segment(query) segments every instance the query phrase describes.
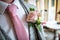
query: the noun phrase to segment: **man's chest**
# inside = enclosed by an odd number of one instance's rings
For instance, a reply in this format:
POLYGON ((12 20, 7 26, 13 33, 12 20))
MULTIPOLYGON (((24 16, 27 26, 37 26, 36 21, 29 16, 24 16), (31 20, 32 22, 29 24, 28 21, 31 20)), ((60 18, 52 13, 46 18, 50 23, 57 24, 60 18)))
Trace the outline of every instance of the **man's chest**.
MULTIPOLYGON (((9 28, 7 26, 11 27, 12 25, 13 27, 13 24, 10 17, 7 12, 3 12, 5 13, 2 15, 0 15, 0 25, 4 27, 4 25, 6 29, 6 27, 9 28)), ((17 11, 17 16, 22 20, 23 24, 27 21, 24 19, 26 19, 26 15, 23 9, 24 8, 19 8, 17 11)))

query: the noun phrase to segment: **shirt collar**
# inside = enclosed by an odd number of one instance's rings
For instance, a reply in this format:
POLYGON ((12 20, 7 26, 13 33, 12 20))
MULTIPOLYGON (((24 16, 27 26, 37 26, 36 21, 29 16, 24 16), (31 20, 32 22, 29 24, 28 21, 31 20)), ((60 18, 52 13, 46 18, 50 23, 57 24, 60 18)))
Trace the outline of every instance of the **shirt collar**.
POLYGON ((0 1, 0 14, 3 14, 5 10, 9 4, 8 4, 4 2, 0 1))
POLYGON ((16 5, 19 9, 20 6, 18 5, 20 5, 19 0, 14 0, 12 4, 16 5))
MULTIPOLYGON (((6 9, 8 5, 12 5, 5 2, 0 1, 0 14, 3 14, 6 9)), ((12 4, 16 5, 19 9, 19 0, 14 0, 12 4)))

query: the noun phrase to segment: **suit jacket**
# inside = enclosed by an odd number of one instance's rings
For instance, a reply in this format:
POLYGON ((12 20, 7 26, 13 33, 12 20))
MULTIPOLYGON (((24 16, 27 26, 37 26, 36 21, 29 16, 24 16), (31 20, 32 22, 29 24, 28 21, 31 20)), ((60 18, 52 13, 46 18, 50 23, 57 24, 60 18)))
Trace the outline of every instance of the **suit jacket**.
POLYGON ((1 27, 0 25, 0 40, 11 40, 11 39, 7 34, 1 27))

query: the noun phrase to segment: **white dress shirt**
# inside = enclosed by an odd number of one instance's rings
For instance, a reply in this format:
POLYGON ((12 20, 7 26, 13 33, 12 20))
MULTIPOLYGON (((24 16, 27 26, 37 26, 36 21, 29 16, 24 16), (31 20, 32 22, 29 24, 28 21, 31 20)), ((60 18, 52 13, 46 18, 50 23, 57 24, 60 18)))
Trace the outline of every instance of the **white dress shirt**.
MULTIPOLYGON (((11 38, 12 40, 16 40, 13 29, 13 25, 9 17, 6 13, 5 11, 8 5, 12 5, 1 1, 0 2, 0 25, 4 30, 11 38)), ((17 13, 18 17, 22 20, 27 33, 28 35, 28 26, 25 19, 26 19, 25 16, 26 15, 24 10, 19 2, 19 0, 15 0, 12 4, 15 4, 18 8, 17 13)))

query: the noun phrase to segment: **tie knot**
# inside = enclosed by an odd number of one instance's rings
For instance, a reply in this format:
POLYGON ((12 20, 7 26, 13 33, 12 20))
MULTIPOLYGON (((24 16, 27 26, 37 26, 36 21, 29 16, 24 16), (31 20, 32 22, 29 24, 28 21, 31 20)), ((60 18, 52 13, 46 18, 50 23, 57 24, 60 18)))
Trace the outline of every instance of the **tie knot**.
POLYGON ((17 12, 17 6, 12 4, 13 5, 9 5, 7 8, 7 11, 10 16, 15 16, 17 12))

